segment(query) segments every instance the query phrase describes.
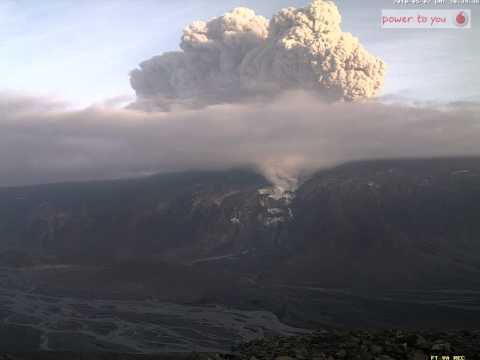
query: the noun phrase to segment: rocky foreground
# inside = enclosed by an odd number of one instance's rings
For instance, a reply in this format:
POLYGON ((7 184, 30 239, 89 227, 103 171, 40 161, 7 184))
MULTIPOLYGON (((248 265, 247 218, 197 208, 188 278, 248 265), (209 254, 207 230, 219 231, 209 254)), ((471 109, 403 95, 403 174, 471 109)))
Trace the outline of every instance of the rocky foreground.
POLYGON ((419 360, 424 359, 431 359, 431 355, 438 355, 438 360, 442 359, 442 356, 449 356, 449 360, 453 360, 455 355, 461 357, 457 359, 480 359, 480 331, 426 332, 422 334, 398 330, 396 331, 380 331, 376 332, 360 331, 320 331, 310 336, 294 337, 287 338, 281 337, 259 340, 241 345, 238 350, 239 358, 252 360, 252 357, 261 360, 274 359, 278 360, 301 359, 331 360, 342 359, 376 360, 409 359, 419 360))
POLYGON ((187 360, 244 360, 292 360, 296 359, 329 360, 344 360, 348 359, 375 360, 409 359, 418 360, 426 359, 433 360, 461 360, 480 359, 480 330, 468 331, 434 331, 421 333, 397 330, 393 331, 333 331, 321 330, 311 335, 294 337, 275 337, 258 340, 242 344, 229 354, 164 354, 148 355, 126 354, 96 353, 30 353, 6 354, 0 355, 0 360, 28 360, 32 359, 53 360, 67 359, 72 360, 145 360, 156 359, 187 360))

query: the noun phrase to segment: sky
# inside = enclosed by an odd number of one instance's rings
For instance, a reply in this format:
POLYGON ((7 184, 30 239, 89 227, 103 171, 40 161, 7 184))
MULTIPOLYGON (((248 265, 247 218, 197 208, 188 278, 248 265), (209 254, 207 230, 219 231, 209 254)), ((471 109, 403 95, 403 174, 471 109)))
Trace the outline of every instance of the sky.
MULTIPOLYGON (((61 0, 1 0, 0 8, 0 90, 58 99, 80 107, 104 101, 134 99, 134 93, 129 84, 129 72, 144 60, 167 51, 177 50, 180 36, 185 25, 200 19, 206 20, 239 6, 246 6, 267 17, 287 6, 304 6, 308 1, 290 0, 227 0, 217 1, 197 0, 171 1, 145 0, 87 0, 83 1, 61 0)), ((382 97, 423 102, 480 101, 480 72, 475 70, 480 62, 480 47, 478 43, 480 24, 476 26, 480 5, 472 5, 472 30, 412 30, 380 29, 379 22, 381 8, 396 8, 392 0, 357 1, 353 0, 335 1, 342 14, 344 31, 348 31, 359 37, 366 49, 384 60, 388 66, 382 97)))
POLYGON ((0 0, 0 187, 69 181, 131 177, 161 172, 248 167, 257 170, 278 186, 285 189, 295 185, 302 174, 345 162, 363 159, 452 156, 480 156, 480 86, 479 5, 472 5, 472 29, 424 30, 380 29, 381 10, 395 7, 393 0, 337 0, 335 6, 330 3, 299 0, 224 0, 220 1, 194 0, 175 1, 159 0, 0 0), (237 6, 247 7, 268 18, 287 6, 299 7, 275 16, 272 24, 244 9, 220 17, 237 6), (166 52, 178 50, 184 27, 196 20, 208 20, 216 17, 214 21, 187 28, 183 44, 187 51, 159 56, 166 52), (129 73, 143 62, 145 66, 131 75, 136 92, 130 86, 129 73), (344 22, 339 27, 339 11, 344 22), (359 41, 343 33, 351 32, 359 41))

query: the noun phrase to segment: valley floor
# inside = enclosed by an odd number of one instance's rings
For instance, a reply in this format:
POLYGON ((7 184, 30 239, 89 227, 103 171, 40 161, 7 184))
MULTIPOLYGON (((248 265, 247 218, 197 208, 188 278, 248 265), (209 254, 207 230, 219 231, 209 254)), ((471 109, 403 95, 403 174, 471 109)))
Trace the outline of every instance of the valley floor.
MULTIPOLYGON (((201 353, 226 353, 243 343, 263 338, 274 339, 278 336, 303 336, 301 341, 317 341, 305 336, 315 329, 329 329, 336 336, 321 341, 337 347, 344 342, 341 331, 348 329, 384 329, 397 328, 415 334, 418 329, 435 329, 424 337, 430 347, 435 345, 435 334, 447 331, 440 339, 455 347, 455 341, 447 341, 450 335, 468 345, 474 338, 480 348, 480 339, 475 331, 480 323, 480 292, 472 290, 395 290, 376 292, 347 289, 333 289, 311 286, 261 286, 239 289, 229 298, 217 298, 210 302, 177 303, 173 300, 143 299, 95 298, 72 294, 60 296, 53 292, 38 291, 34 275, 41 271, 37 269, 12 269, 2 268, 0 274, 0 351, 71 351, 137 353, 187 353, 193 351, 201 353), (469 329, 466 333, 451 332, 447 329, 469 329)), ((376 333, 384 343, 391 333, 385 332, 359 333, 352 338, 375 339, 376 333)), ((270 345, 261 342, 238 348, 245 352, 260 350, 259 344, 270 345)), ((63 273, 65 268, 55 268, 54 272, 63 273)), ((280 340, 289 346, 292 340, 280 340)))

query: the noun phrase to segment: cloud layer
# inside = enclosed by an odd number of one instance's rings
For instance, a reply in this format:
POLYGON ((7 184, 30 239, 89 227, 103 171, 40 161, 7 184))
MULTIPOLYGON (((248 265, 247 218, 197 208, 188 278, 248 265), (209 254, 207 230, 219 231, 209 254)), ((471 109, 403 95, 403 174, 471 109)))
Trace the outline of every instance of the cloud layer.
POLYGON ((447 156, 458 155, 480 155, 480 106, 473 104, 457 104, 440 110, 431 108, 417 108, 399 105, 384 105, 376 103, 346 103, 328 104, 320 101, 312 94, 299 91, 285 94, 268 103, 250 103, 217 105, 195 110, 179 110, 172 112, 145 112, 99 106, 77 111, 66 110, 62 105, 38 99, 0 95, 0 185, 30 184, 54 181, 95 179, 136 176, 149 173, 193 169, 221 169, 242 166, 256 167, 279 185, 286 186, 285 179, 294 178, 300 171, 309 171, 351 160, 378 158, 447 156))
POLYGON ((180 45, 182 51, 170 52, 142 62, 139 67, 131 72, 131 84, 137 94, 136 108, 169 110, 173 104, 197 106, 250 99, 256 96, 270 96, 284 90, 299 89, 314 91, 322 95, 325 99, 353 101, 371 97, 377 94, 383 84, 385 65, 381 60, 368 53, 354 36, 340 29, 341 17, 335 4, 330 1, 316 0, 304 8, 287 8, 282 10, 269 21, 248 8, 237 8, 223 16, 207 21, 197 21, 186 27, 180 45))
POLYGON ((0 93, 0 186, 63 181, 128 177, 159 172, 247 167, 256 168, 277 185, 284 188, 294 187, 299 174, 348 161, 362 159, 480 155, 480 105, 459 103, 438 108, 350 101, 373 97, 381 87, 385 68, 383 62, 366 52, 355 37, 340 30, 340 15, 333 2, 317 0, 307 7, 283 9, 269 21, 242 7, 207 22, 195 22, 185 29, 181 44, 182 51, 164 54, 142 63, 131 75, 131 82, 139 97, 133 107, 122 109, 113 107, 116 100, 81 110, 70 110, 63 104, 43 99, 0 93))

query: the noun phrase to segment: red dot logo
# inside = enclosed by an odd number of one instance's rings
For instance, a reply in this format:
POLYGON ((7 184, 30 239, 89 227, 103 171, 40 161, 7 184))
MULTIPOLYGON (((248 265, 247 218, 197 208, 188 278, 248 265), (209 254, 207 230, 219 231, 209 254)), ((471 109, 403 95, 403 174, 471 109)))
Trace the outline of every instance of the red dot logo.
POLYGON ((468 16, 464 11, 460 11, 456 16, 455 18, 455 22, 456 26, 460 27, 464 27, 468 24, 469 18, 468 20, 468 16))

